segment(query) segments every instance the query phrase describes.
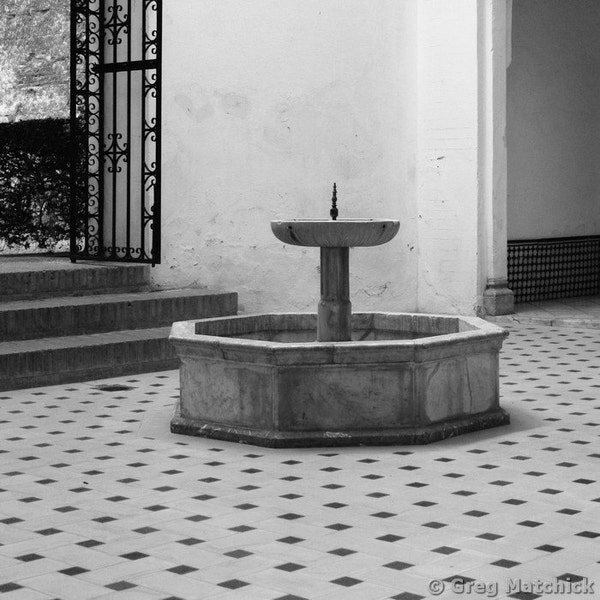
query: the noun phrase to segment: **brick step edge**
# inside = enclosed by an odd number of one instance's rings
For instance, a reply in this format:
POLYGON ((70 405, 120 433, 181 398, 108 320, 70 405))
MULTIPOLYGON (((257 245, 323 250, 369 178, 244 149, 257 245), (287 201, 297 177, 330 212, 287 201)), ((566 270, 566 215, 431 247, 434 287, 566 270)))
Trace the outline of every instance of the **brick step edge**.
POLYGON ((4 391, 85 381, 102 378, 174 369, 178 368, 179 362, 174 349, 168 339, 170 327, 152 329, 114 332, 80 336, 69 336, 0 344, 0 391, 4 391))
POLYGON ((170 325, 176 321, 233 315, 237 313, 237 293, 213 293, 196 290, 183 289, 109 295, 44 299, 32 301, 12 302, 0 306, 0 337, 3 341, 36 339, 57 336, 70 336, 122 330, 145 329, 170 325))
POLYGON ((48 269, 0 272, 0 301, 5 301, 63 296, 113 293, 120 290, 127 291, 140 291, 149 289, 149 267, 145 265, 115 265, 106 263, 101 265, 93 264, 87 264, 80 268, 59 269, 55 268, 48 269))

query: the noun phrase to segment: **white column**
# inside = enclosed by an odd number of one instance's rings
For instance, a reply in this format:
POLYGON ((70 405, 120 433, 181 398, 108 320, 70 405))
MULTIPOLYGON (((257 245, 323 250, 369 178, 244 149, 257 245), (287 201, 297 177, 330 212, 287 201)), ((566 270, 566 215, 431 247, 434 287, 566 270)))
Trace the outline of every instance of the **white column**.
POLYGON ((418 75, 419 91, 418 212, 419 250, 418 307, 420 311, 471 314, 476 313, 501 314, 513 311, 512 293, 507 289, 506 236, 506 70, 507 0, 419 0, 419 29, 418 75))
POLYGON ((489 315, 508 314, 514 312, 514 297, 507 284, 507 159, 506 136, 506 73, 510 52, 510 0, 484 0, 479 5, 480 37, 479 51, 480 93, 479 129, 480 133, 480 166, 482 221, 482 234, 480 238, 480 251, 485 258, 482 262, 481 282, 484 287, 483 298, 484 312, 489 315))

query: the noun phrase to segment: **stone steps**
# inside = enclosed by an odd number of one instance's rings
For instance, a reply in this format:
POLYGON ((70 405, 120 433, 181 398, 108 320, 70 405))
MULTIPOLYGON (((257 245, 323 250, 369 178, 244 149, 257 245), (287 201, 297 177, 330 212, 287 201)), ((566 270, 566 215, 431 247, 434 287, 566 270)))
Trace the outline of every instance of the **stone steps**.
POLYGON ((6 301, 24 299, 36 299, 55 296, 110 293, 116 291, 137 291, 149 289, 148 283, 149 265, 121 264, 95 262, 71 263, 67 258, 50 258, 42 256, 17 256, 0 258, 0 301, 6 301))
POLYGON ((168 339, 170 327, 157 328, 129 330, 71 336, 44 338, 32 340, 4 342, 0 344, 0 391, 50 385, 124 375, 178 368, 178 360, 168 339))
POLYGON ((175 321, 232 314, 236 309, 236 294, 213 294, 195 290, 180 290, 111 294, 94 296, 58 297, 35 300, 25 300, 0 303, 0 341, 22 340, 81 334, 169 326, 175 321))
POLYGON ((237 295, 233 293, 212 293, 195 289, 149 290, 149 266, 108 263, 71 263, 66 257, 0 257, 0 391, 177 368, 178 360, 168 339, 171 324, 175 321, 237 314, 237 295))

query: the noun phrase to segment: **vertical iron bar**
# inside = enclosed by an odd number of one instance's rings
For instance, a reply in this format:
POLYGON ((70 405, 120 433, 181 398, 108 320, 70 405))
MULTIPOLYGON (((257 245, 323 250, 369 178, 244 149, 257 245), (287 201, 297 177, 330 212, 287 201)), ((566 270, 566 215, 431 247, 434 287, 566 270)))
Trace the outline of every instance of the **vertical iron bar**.
MULTIPOLYGON (((104 153, 105 137, 105 129, 104 125, 105 119, 105 106, 104 96, 105 76, 102 71, 98 76, 98 127, 99 131, 98 162, 98 168, 99 172, 98 181, 98 205, 97 209, 98 219, 98 239, 97 258, 104 258, 104 227, 105 193, 105 157, 104 153)), ((99 0, 99 33, 99 52, 98 65, 104 65, 105 61, 105 39, 106 35, 105 22, 106 13, 107 13, 105 0, 99 0)))
MULTIPOLYGON (((140 72, 141 76, 141 162, 140 185, 140 220, 141 234, 140 241, 141 257, 146 257, 145 240, 145 214, 146 198, 145 175, 146 149, 145 123, 146 115, 146 71, 143 67, 140 72)), ((142 27, 141 44, 142 60, 146 60, 146 8, 147 8, 145 0, 141 0, 142 8, 142 27)))
POLYGON ((84 94, 84 136, 85 156, 84 171, 83 190, 85 190, 85 206, 84 217, 86 225, 84 229, 84 253, 89 254, 89 243, 90 239, 89 228, 90 207, 88 200, 90 191, 91 169, 90 129, 91 111, 91 104, 92 100, 91 91, 91 64, 90 57, 91 31, 90 27, 91 11, 89 3, 85 2, 85 14, 84 51, 85 58, 84 63, 84 75, 85 79, 84 94))
MULTIPOLYGON (((119 157, 118 155, 117 118, 118 99, 117 90, 117 71, 113 71, 113 76, 112 105, 113 117, 113 128, 112 132, 113 136, 112 189, 112 256, 117 257, 117 237, 116 233, 117 211, 117 169, 119 157)), ((118 34, 119 30, 118 25, 118 16, 119 0, 113 0, 113 63, 116 63, 118 57, 117 52, 118 34)))
POLYGON ((153 232, 152 265, 160 263, 161 243, 161 107, 162 65, 162 0, 156 0, 157 4, 157 16, 156 51, 157 67, 156 90, 156 140, 155 147, 156 175, 154 191, 153 232))
POLYGON ((70 228, 70 259, 72 263, 76 262, 77 246, 76 247, 77 226, 76 221, 78 196, 77 191, 77 138, 78 134, 77 121, 77 22, 78 15, 76 0, 70 0, 70 7, 70 108, 70 130, 69 134, 70 172, 70 204, 69 208, 70 228))
MULTIPOLYGON (((130 233, 131 227, 131 150, 131 70, 127 70, 127 127, 126 152, 126 164, 127 174, 126 183, 127 187, 126 198, 126 248, 125 257, 131 258, 131 237, 130 233)), ((127 61, 129 64, 132 60, 131 53, 132 20, 131 16, 132 6, 131 0, 128 0, 127 11, 127 27, 126 31, 127 37, 127 61)))

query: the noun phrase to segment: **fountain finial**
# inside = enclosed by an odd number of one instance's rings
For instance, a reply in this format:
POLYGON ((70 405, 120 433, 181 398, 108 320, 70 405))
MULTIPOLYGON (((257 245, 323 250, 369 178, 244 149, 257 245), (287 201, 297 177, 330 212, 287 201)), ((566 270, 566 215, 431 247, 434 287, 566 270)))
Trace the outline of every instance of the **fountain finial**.
POLYGON ((337 204, 337 194, 336 183, 333 184, 332 206, 330 210, 330 215, 333 221, 337 220, 338 213, 337 204))

